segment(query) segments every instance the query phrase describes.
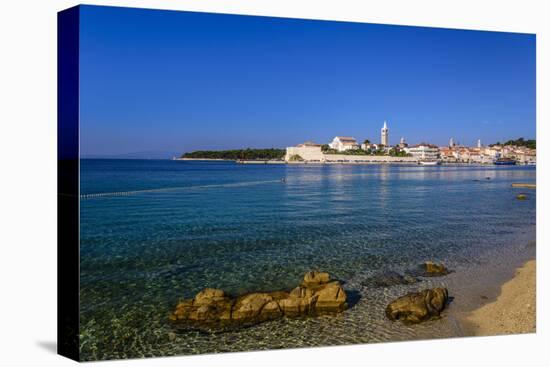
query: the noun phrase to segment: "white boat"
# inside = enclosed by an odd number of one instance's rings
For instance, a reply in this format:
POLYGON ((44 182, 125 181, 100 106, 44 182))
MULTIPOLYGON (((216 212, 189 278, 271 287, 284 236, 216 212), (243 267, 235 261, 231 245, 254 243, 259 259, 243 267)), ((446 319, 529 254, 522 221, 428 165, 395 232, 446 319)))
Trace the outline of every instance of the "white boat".
POLYGON ((425 160, 421 160, 418 162, 420 165, 431 166, 439 165, 441 162, 438 160, 431 159, 433 160, 423 159, 425 160))

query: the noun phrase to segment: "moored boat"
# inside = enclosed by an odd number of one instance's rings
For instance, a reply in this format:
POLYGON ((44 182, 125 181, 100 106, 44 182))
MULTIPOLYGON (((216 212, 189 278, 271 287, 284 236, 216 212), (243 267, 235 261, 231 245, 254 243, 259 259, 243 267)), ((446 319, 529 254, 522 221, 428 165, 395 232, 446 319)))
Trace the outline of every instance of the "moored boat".
POLYGON ((420 160, 418 163, 421 165, 430 166, 439 165, 441 162, 439 160, 431 159, 433 160, 425 159, 424 160, 420 160))
POLYGON ((500 158, 492 162, 496 165, 514 165, 517 163, 516 160, 509 158, 500 158))

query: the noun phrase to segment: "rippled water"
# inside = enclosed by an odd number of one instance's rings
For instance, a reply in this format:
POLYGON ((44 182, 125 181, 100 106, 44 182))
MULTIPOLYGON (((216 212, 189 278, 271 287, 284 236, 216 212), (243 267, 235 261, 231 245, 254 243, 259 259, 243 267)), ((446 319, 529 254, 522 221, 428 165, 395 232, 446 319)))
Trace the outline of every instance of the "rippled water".
POLYGON ((453 313, 479 303, 476 286, 489 282, 535 250, 526 244, 535 239, 535 190, 511 189, 511 182, 535 182, 536 170, 532 167, 417 166, 309 165, 239 165, 227 162, 142 161, 135 160, 82 160, 81 165, 81 358, 88 360, 330 345, 459 336, 463 332, 453 313), (283 319, 236 331, 214 334, 177 331, 167 321, 167 316, 181 298, 189 298, 205 287, 221 288, 232 294, 293 288, 309 269, 321 269, 341 280, 356 304, 342 315, 303 319, 283 319), (442 319, 414 326, 406 326, 385 320, 384 307, 392 299, 409 291, 439 284, 447 286, 454 300, 442 319), (442 261, 456 272, 448 276, 430 279, 418 284, 383 289, 366 286, 365 280, 383 270, 403 271, 425 260, 442 261), (523 202, 514 198, 518 192, 527 192, 529 198, 523 202))

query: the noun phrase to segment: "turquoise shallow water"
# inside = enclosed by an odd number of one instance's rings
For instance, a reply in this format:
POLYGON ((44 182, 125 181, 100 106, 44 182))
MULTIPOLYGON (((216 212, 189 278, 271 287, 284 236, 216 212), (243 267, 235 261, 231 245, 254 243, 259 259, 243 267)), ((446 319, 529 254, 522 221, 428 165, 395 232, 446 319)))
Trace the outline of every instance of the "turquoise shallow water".
POLYGON ((419 166, 301 165, 240 165, 230 162, 202 162, 127 160, 81 160, 81 195, 99 194, 103 196, 81 198, 81 354, 85 360, 220 352, 460 336, 461 332, 451 311, 476 304, 469 288, 490 278, 488 269, 510 267, 526 255, 526 245, 535 239, 535 190, 511 189, 511 182, 535 182, 536 170, 532 167, 419 166), (175 330, 167 321, 167 316, 181 298, 189 298, 205 287, 221 288, 233 294, 264 290, 289 289, 296 285, 309 269, 323 269, 345 283, 345 287, 357 304, 340 316, 292 320, 284 319, 233 332, 205 334, 175 330), (384 319, 383 309, 391 299, 413 289, 420 289, 432 285, 446 285, 455 299, 443 319, 415 326, 406 326, 384 319), (425 260, 442 261, 456 272, 447 277, 427 280, 419 284, 382 289, 369 287, 364 280, 383 270, 403 271, 425 260), (514 196, 520 192, 528 192, 528 200, 518 201, 514 196))

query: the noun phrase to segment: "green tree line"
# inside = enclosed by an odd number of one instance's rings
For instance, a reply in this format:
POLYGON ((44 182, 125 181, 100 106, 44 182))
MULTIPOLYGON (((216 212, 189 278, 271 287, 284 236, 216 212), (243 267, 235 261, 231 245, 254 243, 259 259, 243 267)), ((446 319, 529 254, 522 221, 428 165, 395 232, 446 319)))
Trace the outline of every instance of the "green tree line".
POLYGON ((231 150, 207 151, 196 151, 185 153, 181 156, 182 158, 211 159, 220 159, 237 160, 241 159, 248 160, 282 160, 286 153, 286 150, 273 148, 265 149, 254 149, 249 148, 245 149, 231 150))
POLYGON ((534 139, 529 139, 520 138, 513 140, 509 140, 502 144, 498 142, 489 146, 500 145, 504 145, 504 146, 508 145, 519 146, 523 146, 532 149, 536 149, 536 140, 534 139))
POLYGON ((532 139, 525 140, 524 138, 520 138, 515 140, 510 140, 504 143, 504 145, 511 145, 520 146, 524 146, 531 149, 536 149, 536 140, 532 139))
MULTIPOLYGON (((368 155, 383 156, 387 155, 399 157, 407 157, 412 155, 408 154, 404 151, 398 148, 391 148, 388 153, 384 149, 372 150, 370 149, 364 150, 360 148, 358 149, 348 150, 341 152, 334 149, 330 148, 330 146, 325 144, 321 146, 322 153, 329 154, 354 155, 368 155)), ((367 139, 365 144, 369 144, 367 139)))

